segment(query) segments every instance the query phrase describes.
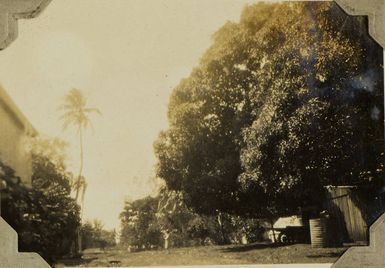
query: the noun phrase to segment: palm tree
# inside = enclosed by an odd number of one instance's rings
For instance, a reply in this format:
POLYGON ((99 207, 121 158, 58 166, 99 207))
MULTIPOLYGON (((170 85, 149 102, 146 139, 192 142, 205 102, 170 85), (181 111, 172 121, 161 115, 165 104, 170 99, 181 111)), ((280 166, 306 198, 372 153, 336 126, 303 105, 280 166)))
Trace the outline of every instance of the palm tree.
MULTIPOLYGON (((95 113, 101 115, 100 111, 96 108, 87 107, 87 100, 79 89, 71 89, 64 98, 64 101, 60 108, 63 112, 60 118, 63 120, 63 130, 67 129, 69 126, 73 126, 76 129, 79 136, 79 145, 80 159, 79 172, 77 177, 73 183, 73 189, 75 193, 75 199, 77 202, 80 196, 81 210, 81 221, 82 219, 83 213, 84 197, 87 186, 86 180, 82 174, 83 173, 84 159, 84 155, 83 134, 85 129, 91 125, 90 114, 95 113)), ((81 250, 80 239, 80 231, 78 235, 79 251, 81 250)))
POLYGON ((67 94, 64 99, 64 103, 60 107, 63 112, 60 118, 63 120, 63 129, 67 129, 70 125, 71 126, 75 127, 79 136, 80 159, 79 172, 76 181, 74 182, 75 198, 77 201, 80 194, 82 199, 84 199, 84 195, 85 189, 87 185, 84 177, 82 176, 84 163, 84 155, 83 134, 85 129, 91 125, 91 123, 89 115, 93 113, 101 114, 97 108, 91 108, 87 107, 87 100, 79 89, 71 89, 67 94))

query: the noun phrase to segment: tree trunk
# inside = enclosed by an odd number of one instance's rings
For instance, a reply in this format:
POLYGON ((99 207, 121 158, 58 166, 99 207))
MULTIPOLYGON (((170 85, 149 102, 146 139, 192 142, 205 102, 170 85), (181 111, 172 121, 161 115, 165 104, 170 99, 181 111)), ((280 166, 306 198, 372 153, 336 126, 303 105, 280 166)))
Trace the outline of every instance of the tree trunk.
MULTIPOLYGON (((79 197, 79 194, 81 185, 81 181, 83 169, 83 134, 82 127, 79 127, 79 136, 80 156, 80 162, 78 180, 77 179, 76 195, 75 200, 77 201, 79 197)), ((81 230, 81 226, 83 218, 83 214, 84 196, 84 191, 83 191, 81 199, 80 212, 80 225, 77 230, 77 237, 78 253, 80 254, 82 251, 82 243, 81 230)), ((81 186, 85 188, 85 185, 81 186)))
POLYGON ((80 158, 80 163, 78 176, 77 180, 77 184, 75 196, 75 200, 78 200, 79 196, 81 179, 82 178, 83 166, 84 157, 83 154, 83 132, 82 127, 79 127, 79 140, 80 158))
POLYGON ((274 226, 273 218, 272 220, 270 217, 269 221, 270 219, 270 223, 272 230, 273 238, 273 242, 276 243, 277 241, 275 231, 273 226, 274 226))
POLYGON ((164 236, 164 249, 166 249, 166 251, 169 247, 169 239, 170 235, 169 233, 165 233, 164 236))
POLYGON ((248 244, 248 239, 246 233, 242 233, 241 238, 241 244, 245 245, 248 244))
POLYGON ((224 228, 223 223, 222 217, 222 213, 220 211, 217 216, 217 220, 219 225, 222 238, 222 244, 225 244, 227 241, 226 240, 224 228))
POLYGON ((77 233, 78 247, 78 253, 81 254, 82 252, 82 240, 81 231, 81 227, 78 227, 77 233))

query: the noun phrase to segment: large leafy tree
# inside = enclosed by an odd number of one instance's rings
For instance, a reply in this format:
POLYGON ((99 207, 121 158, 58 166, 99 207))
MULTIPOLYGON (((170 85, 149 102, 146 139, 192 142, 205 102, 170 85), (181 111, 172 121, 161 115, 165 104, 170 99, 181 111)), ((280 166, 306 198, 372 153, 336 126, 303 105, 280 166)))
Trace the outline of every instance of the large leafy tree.
POLYGON ((265 194, 269 195, 270 204, 280 211, 288 213, 297 207, 316 205, 321 206, 323 186, 330 184, 337 185, 352 185, 380 182, 383 145, 383 130, 382 59, 380 47, 363 33, 367 28, 365 18, 351 18, 344 14, 335 4, 310 4, 288 5, 279 9, 284 12, 286 18, 273 21, 270 29, 279 29, 263 39, 270 53, 264 55, 262 67, 256 69, 252 67, 258 77, 258 85, 249 91, 250 100, 252 104, 253 123, 242 131, 245 145, 241 153, 241 159, 244 170, 240 177, 243 186, 247 187, 254 184, 262 187, 265 194), (295 9, 302 10, 304 15, 295 17, 290 15, 295 9), (360 29, 355 35, 350 33, 355 29, 360 29))
POLYGON ((319 205, 323 185, 331 184, 376 183, 382 171, 381 153, 383 149, 382 49, 367 34, 366 18, 349 17, 334 3, 301 2, 301 3, 261 4, 249 6, 243 12, 239 23, 227 23, 214 36, 214 42, 203 57, 199 66, 175 88, 170 100, 168 115, 170 127, 161 133, 155 144, 155 151, 158 158, 157 174, 165 180, 169 188, 182 191, 186 204, 201 213, 214 214, 224 212, 260 215, 272 215, 279 211, 289 213, 299 206, 319 205))

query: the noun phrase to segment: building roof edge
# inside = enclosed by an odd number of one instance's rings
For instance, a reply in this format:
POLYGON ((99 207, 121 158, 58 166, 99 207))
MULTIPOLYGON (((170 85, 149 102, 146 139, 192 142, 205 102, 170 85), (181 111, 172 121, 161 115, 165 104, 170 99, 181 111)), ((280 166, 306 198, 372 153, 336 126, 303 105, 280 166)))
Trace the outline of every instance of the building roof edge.
POLYGON ((1 84, 0 85, 0 104, 4 104, 5 108, 13 117, 23 128, 27 135, 33 137, 37 135, 38 133, 37 131, 32 125, 27 118, 19 108, 8 94, 1 84))

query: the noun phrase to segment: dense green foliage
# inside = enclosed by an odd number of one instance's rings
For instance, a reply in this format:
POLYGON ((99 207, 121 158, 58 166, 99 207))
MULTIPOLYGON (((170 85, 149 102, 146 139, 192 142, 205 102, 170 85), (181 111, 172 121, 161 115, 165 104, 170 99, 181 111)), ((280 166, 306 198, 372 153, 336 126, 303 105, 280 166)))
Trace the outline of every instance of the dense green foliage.
POLYGON ((99 248, 104 249, 108 247, 112 247, 116 245, 116 234, 115 230, 109 231, 104 229, 100 221, 95 220, 91 222, 87 221, 82 225, 81 230, 82 240, 81 238, 82 244, 82 249, 93 248, 99 248))
POLYGON ((156 215, 155 217, 157 203, 155 199, 151 197, 146 197, 148 198, 141 199, 131 202, 127 202, 123 211, 120 216, 122 224, 121 235, 120 242, 124 245, 130 245, 135 246, 140 248, 144 247, 148 247, 151 245, 161 245, 161 234, 160 230, 156 224, 156 215))
POLYGON ((123 246, 128 246, 139 249, 157 247, 157 248, 180 247, 199 245, 232 243, 241 243, 242 237, 246 237, 250 241, 259 241, 264 239, 263 234, 263 221, 242 218, 228 214, 221 214, 217 216, 206 216, 195 213, 184 204, 179 193, 162 188, 156 197, 148 197, 131 202, 127 202, 123 211, 120 216, 122 225, 120 241, 123 246))
POLYGON ((70 183, 72 176, 65 171, 64 159, 61 151, 58 142, 51 142, 43 141, 34 146, 33 157, 33 167, 32 188, 27 188, 20 184, 13 170, 3 165, 0 166, 1 174, 1 178, 7 182, 7 187, 2 193, 2 216, 17 232, 19 236, 19 250, 37 252, 49 262, 52 262, 55 258, 59 258, 70 253, 72 244, 75 238, 76 228, 80 225, 79 208, 74 199, 70 197, 71 189, 70 183))
POLYGON ((224 212, 263 217, 281 213, 288 214, 297 212, 299 207, 321 206, 323 185, 370 185, 372 189, 383 183, 383 92, 382 48, 367 35, 367 19, 348 16, 333 2, 298 2, 294 3, 258 4, 247 7, 243 12, 239 23, 226 23, 214 36, 213 44, 204 55, 198 67, 174 89, 170 101, 168 115, 170 127, 161 133, 155 144, 155 150, 158 160, 157 175, 164 180, 170 189, 183 192, 183 201, 197 212, 212 215, 224 212))

